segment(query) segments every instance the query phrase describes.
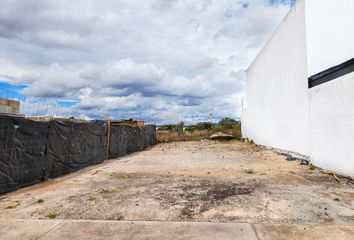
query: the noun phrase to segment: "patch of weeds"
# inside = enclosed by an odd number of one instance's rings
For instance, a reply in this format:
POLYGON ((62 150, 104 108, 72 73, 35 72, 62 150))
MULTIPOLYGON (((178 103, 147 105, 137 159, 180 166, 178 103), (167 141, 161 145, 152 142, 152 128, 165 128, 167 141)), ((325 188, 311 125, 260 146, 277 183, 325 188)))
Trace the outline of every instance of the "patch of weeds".
POLYGON ((100 189, 99 192, 101 194, 106 194, 114 192, 115 191, 111 189, 107 189, 103 188, 104 189, 100 189))
POLYGON ((53 219, 57 218, 57 214, 53 213, 51 213, 47 215, 47 218, 52 219, 53 219))
POLYGON ((13 209, 19 206, 20 206, 20 202, 18 200, 14 202, 16 202, 16 204, 15 205, 11 205, 5 208, 8 209, 13 209))
POLYGON ((254 174, 255 173, 253 169, 245 169, 244 172, 248 174, 254 174))
POLYGON ((235 140, 239 141, 243 141, 243 138, 241 136, 237 136, 236 135, 235 140))
POLYGON ((124 175, 119 178, 124 179, 125 179, 125 180, 133 178, 129 175, 124 175))
POLYGON ((88 201, 93 201, 97 200, 97 198, 92 196, 91 195, 88 199, 88 201))
POLYGON ((339 202, 340 202, 340 199, 339 198, 335 198, 334 201, 339 202))
POLYGON ((129 175, 122 175, 113 173, 110 175, 112 178, 119 179, 125 179, 126 180, 131 179, 133 178, 129 175))
POLYGON ((310 164, 309 169, 311 171, 317 170, 316 169, 316 167, 314 165, 310 164))
POLYGON ((43 199, 39 199, 35 202, 38 204, 44 203, 44 200, 43 199))
POLYGON ((241 142, 242 141, 246 143, 248 143, 254 145, 255 144, 254 140, 247 138, 241 138, 241 142))

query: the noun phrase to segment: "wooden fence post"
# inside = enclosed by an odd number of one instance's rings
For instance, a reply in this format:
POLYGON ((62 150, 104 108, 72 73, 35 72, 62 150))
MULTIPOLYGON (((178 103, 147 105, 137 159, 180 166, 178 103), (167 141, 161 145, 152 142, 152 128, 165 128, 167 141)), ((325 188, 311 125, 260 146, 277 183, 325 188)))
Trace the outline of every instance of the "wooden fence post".
POLYGON ((106 147, 105 160, 108 160, 109 156, 110 139, 110 135, 111 121, 112 120, 108 119, 107 134, 106 147))

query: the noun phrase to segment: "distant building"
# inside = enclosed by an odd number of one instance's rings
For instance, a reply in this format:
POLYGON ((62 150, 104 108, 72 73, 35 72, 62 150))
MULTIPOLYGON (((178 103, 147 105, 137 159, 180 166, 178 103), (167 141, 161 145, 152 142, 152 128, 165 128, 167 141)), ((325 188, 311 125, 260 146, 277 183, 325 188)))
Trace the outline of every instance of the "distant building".
POLYGON ((19 115, 20 113, 20 102, 15 100, 6 99, 2 98, 0 98, 0 114, 5 115, 19 115))
POLYGON ((352 151, 354 143, 354 0, 297 0, 295 5, 286 17, 247 71, 247 96, 242 115, 242 131, 244 136, 253 140, 258 144, 307 155, 313 164, 319 167, 332 170, 348 176, 354 177, 354 155, 352 151))

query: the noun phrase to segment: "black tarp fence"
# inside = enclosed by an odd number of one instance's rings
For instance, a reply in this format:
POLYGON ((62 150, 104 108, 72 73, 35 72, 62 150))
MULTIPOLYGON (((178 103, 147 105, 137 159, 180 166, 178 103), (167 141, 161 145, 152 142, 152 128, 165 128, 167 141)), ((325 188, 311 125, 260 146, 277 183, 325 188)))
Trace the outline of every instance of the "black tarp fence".
POLYGON ((141 129, 137 127, 132 127, 125 125, 111 125, 110 136, 109 159, 112 159, 143 150, 157 143, 156 138, 156 125, 146 125, 141 129))
POLYGON ((47 152, 48 158, 51 164, 51 168, 49 170, 49 177, 52 178, 60 176, 86 167, 91 165, 98 164, 103 162, 106 145, 107 125, 101 122, 80 123, 68 122, 50 121, 50 130, 47 142, 47 152))
MULTIPOLYGON (((30 185, 34 184, 72 172, 76 171, 91 165, 102 163, 106 157, 107 143, 107 131, 108 123, 104 121, 96 121, 81 123, 66 121, 37 122, 18 117, 0 116, 0 193, 9 192, 30 185)), ((110 129, 110 138, 108 150, 108 158, 112 159, 124 156, 124 155, 143 150, 155 144, 156 144, 156 125, 147 125, 142 128, 123 125, 112 125, 110 129)))

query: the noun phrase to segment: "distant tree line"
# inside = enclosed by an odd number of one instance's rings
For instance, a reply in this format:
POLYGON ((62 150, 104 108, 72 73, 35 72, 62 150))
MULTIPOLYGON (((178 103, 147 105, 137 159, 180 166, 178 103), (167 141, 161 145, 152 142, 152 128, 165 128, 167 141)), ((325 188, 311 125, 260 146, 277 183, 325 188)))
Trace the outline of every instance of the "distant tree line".
POLYGON ((159 126, 158 129, 162 131, 180 131, 184 129, 186 131, 192 132, 193 131, 208 130, 221 131, 227 129, 232 129, 239 128, 240 126, 240 122, 235 120, 236 119, 228 118, 228 117, 221 120, 216 124, 212 124, 211 122, 200 122, 196 124, 187 126, 184 126, 184 122, 182 122, 178 124, 171 124, 159 126))

